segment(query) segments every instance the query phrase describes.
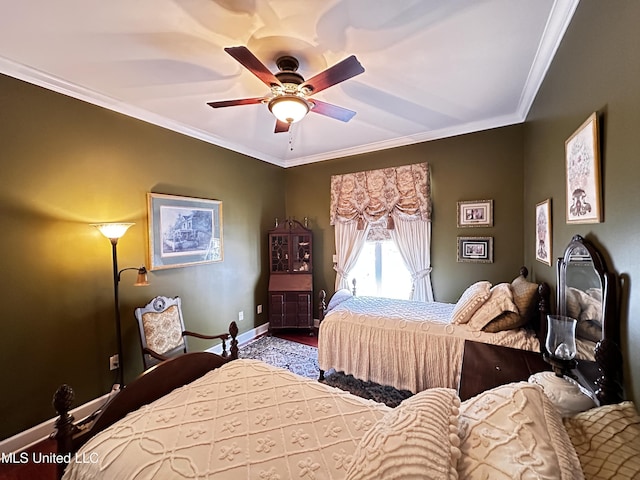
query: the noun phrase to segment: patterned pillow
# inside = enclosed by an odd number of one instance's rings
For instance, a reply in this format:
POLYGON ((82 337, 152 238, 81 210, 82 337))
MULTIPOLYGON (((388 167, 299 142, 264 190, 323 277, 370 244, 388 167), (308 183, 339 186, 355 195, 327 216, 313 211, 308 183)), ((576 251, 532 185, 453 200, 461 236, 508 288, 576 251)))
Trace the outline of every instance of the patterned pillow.
POLYGON ((490 296, 471 317, 468 323, 471 329, 478 331, 482 329, 493 320, 505 312, 511 312, 518 315, 518 311, 517 307, 513 301, 513 297, 510 284, 508 283, 501 283, 490 288, 490 296))
POLYGON ((454 389, 432 388, 421 392, 405 400, 382 418, 363 436, 353 456, 353 460, 347 473, 347 480, 370 480, 415 478, 426 479, 458 479, 456 465, 460 456, 458 430, 458 418, 460 401, 454 389))
POLYGON ((579 457, 586 480, 617 479, 640 479, 640 417, 632 402, 627 401, 617 404, 594 408, 562 420, 565 426, 579 457))
POLYGON ((533 316, 536 310, 536 303, 538 296, 538 283, 528 282, 524 276, 520 275, 511 283, 514 301, 521 316, 527 321, 533 316))
POLYGON ((539 386, 525 382, 520 382, 503 385, 484 392, 461 403, 459 420, 462 455, 458 463, 459 478, 478 478, 496 480, 535 478, 539 480, 583 480, 580 463, 557 410, 539 386))
POLYGON ((481 281, 475 283, 467 288, 456 304, 452 313, 452 323, 460 324, 467 323, 472 316, 489 297, 491 284, 487 281, 481 281))

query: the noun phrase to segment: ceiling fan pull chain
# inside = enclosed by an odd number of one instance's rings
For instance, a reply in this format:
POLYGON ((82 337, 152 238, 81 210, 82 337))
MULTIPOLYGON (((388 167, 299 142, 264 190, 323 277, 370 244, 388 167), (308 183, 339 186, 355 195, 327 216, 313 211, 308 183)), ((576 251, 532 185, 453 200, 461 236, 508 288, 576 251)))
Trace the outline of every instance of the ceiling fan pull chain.
POLYGON ((292 125, 289 129, 289 147, 290 151, 293 151, 293 139, 294 141, 293 134, 293 127, 292 125))

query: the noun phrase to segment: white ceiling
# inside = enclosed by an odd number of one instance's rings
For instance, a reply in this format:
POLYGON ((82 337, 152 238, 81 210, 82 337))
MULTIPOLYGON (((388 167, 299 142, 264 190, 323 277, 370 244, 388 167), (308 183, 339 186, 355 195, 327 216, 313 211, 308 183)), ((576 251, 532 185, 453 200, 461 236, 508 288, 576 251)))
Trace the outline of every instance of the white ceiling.
POLYGON ((579 0, 105 0, 0 0, 0 72, 283 167, 287 167, 523 122, 579 0), (206 102, 267 95, 269 89, 223 50, 224 46, 247 46, 271 71, 276 72, 275 59, 283 54, 294 55, 300 62, 299 72, 307 79, 354 53, 365 69, 365 73, 318 93, 313 97, 358 112, 348 124, 314 113, 292 126, 290 133, 273 134, 275 121, 264 104, 211 109, 206 102))

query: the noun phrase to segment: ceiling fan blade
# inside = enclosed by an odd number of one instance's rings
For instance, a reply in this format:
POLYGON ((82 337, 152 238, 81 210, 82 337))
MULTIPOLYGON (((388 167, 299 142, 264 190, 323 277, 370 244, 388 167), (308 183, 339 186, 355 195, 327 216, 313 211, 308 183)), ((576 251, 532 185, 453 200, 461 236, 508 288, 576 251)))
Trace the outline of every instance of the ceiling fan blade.
POLYGON ((274 133, 279 133, 288 132, 290 127, 289 123, 278 120, 276 120, 276 123, 274 133))
POLYGON ((364 72, 365 70, 355 56, 353 55, 309 79, 301 85, 301 88, 307 87, 312 90, 311 95, 351 78, 364 72))
POLYGON ((256 97, 254 98, 247 98, 243 99, 220 101, 210 102, 206 103, 213 108, 217 108, 233 106, 246 105, 257 104, 263 102, 263 97, 256 97))
POLYGON ((230 47, 224 48, 225 51, 250 71, 264 83, 268 86, 271 87, 275 85, 281 85, 281 83, 275 76, 249 49, 244 46, 239 46, 235 47, 230 47))
POLYGON ((313 105, 310 111, 316 113, 330 117, 344 122, 348 122, 357 112, 348 109, 324 102, 314 99, 308 99, 313 105))

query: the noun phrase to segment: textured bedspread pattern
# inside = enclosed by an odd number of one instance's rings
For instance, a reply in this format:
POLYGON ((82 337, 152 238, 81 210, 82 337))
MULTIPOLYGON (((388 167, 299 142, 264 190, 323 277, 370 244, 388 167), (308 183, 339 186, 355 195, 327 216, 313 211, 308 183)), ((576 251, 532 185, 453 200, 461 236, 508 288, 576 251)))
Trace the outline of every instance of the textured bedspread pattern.
POLYGON ((354 397, 350 394, 254 360, 241 359, 229 363, 126 417, 89 441, 82 449, 87 457, 98 461, 72 464, 65 474, 64 480, 107 479, 195 478, 202 479, 334 479, 345 478, 348 466, 361 438, 390 409, 384 405, 354 397))
POLYGON ((432 302, 428 303, 372 297, 352 297, 338 305, 326 315, 320 326, 318 350, 318 362, 321 369, 343 371, 358 378, 417 392, 433 387, 458 388, 465 339, 527 350, 539 351, 539 343, 533 332, 522 329, 491 333, 473 330, 468 324, 454 324, 450 321, 455 304, 432 302))

